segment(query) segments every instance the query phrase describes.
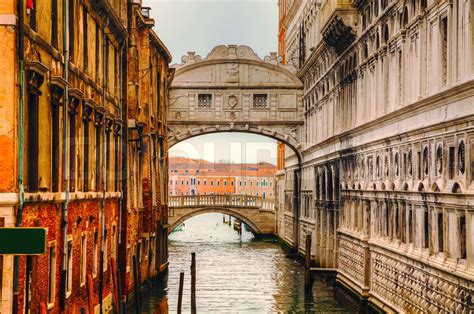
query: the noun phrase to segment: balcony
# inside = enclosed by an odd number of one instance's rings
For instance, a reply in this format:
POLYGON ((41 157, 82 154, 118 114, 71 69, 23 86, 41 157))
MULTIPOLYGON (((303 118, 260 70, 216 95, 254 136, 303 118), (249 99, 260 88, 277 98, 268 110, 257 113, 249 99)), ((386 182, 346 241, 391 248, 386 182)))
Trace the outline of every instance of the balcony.
POLYGON ((321 31, 323 38, 327 45, 335 49, 337 54, 341 54, 349 46, 350 46, 355 39, 357 34, 358 12, 354 4, 354 0, 326 0, 322 5, 322 16, 323 26, 321 31))

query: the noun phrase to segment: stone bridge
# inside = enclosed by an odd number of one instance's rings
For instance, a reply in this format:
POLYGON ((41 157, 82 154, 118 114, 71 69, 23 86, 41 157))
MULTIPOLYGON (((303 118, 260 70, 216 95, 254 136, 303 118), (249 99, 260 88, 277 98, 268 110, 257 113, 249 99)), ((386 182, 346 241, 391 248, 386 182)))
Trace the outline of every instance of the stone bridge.
POLYGON ((264 199, 260 197, 245 195, 196 195, 192 196, 169 196, 169 233, 173 230, 180 224, 192 217, 201 214, 218 212, 232 216, 240 220, 248 226, 255 236, 267 236, 274 235, 276 230, 275 214, 274 210, 275 200, 271 199, 264 199))
POLYGON ((170 92, 170 109, 168 113, 169 133, 168 141, 171 146, 188 138, 204 134, 220 132, 240 132, 260 134, 276 139, 288 145, 300 156, 301 146, 300 135, 303 123, 304 109, 302 104, 303 86, 295 74, 296 70, 292 66, 280 64, 275 52, 261 60, 252 49, 246 46, 216 46, 207 57, 203 59, 192 52, 182 58, 182 64, 172 66, 176 69, 170 92))

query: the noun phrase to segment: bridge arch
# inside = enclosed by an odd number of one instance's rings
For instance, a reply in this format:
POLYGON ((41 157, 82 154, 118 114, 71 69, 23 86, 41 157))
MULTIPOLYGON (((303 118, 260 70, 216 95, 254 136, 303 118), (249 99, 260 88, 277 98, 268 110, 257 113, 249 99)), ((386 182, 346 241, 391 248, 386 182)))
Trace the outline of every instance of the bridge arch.
POLYGON ((284 143, 293 150, 301 162, 302 138, 304 121, 303 94, 303 84, 295 74, 296 70, 292 66, 281 64, 275 52, 261 60, 252 49, 246 46, 222 45, 214 48, 205 59, 192 52, 182 58, 182 64, 172 65, 175 70, 170 90, 170 109, 167 114, 169 127, 168 142, 170 146, 195 136, 221 132, 240 132, 257 134, 272 138, 284 143))
POLYGON ((242 195, 213 194, 211 195, 201 195, 187 196, 183 195, 177 196, 170 196, 168 205, 169 209, 168 222, 170 226, 169 233, 173 230, 180 224, 186 220, 197 215, 207 213, 221 213, 230 215, 238 219, 247 224, 255 236, 274 235, 276 230, 275 217, 275 201, 266 199, 259 197, 242 194, 242 195))
POLYGON ((247 225, 250 229, 253 234, 257 237, 264 234, 260 227, 249 218, 235 210, 229 208, 221 207, 210 207, 194 208, 179 218, 171 224, 168 230, 168 235, 178 226, 187 220, 191 218, 202 214, 211 213, 220 213, 228 215, 238 219, 247 225))
POLYGON ((218 126, 201 127, 194 129, 188 128, 185 134, 180 134, 176 136, 170 137, 168 139, 169 146, 170 148, 179 143, 186 140, 191 138, 209 134, 218 133, 224 133, 228 132, 235 133, 247 133, 260 135, 266 137, 268 137, 283 143, 292 149, 297 157, 299 163, 302 159, 301 148, 301 144, 297 141, 293 139, 288 138, 288 135, 279 133, 273 130, 266 129, 255 126, 250 127, 239 125, 241 126, 229 125, 220 125, 218 126))
POLYGON ((168 129, 168 142, 171 146, 192 137, 200 135, 221 132, 239 132, 259 134, 278 140, 290 147, 295 153, 297 164, 291 164, 289 172, 294 179, 293 200, 294 231, 295 247, 298 247, 300 211, 302 153, 305 143, 303 92, 303 84, 296 74, 297 70, 293 66, 282 64, 276 53, 272 53, 262 59, 248 46, 223 45, 215 47, 204 59, 192 52, 182 57, 181 64, 172 65, 174 72, 169 94, 169 109, 167 113, 168 129))

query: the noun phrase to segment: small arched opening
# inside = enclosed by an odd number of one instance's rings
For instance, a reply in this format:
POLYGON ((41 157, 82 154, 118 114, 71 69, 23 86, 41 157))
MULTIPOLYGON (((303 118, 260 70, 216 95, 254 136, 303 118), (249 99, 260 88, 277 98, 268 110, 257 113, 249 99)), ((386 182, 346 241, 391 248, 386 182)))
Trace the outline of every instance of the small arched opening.
POLYGON ((236 210, 228 209, 230 208, 214 207, 207 208, 201 208, 189 211, 189 212, 178 219, 171 224, 168 230, 168 235, 172 233, 176 228, 180 226, 186 221, 194 217, 205 214, 214 213, 219 213, 231 216, 239 220, 245 224, 256 238, 260 237, 265 235, 265 232, 254 222, 250 218, 243 215, 236 210))
POLYGON ((452 191, 451 192, 455 194, 459 194, 463 192, 462 191, 460 184, 459 186, 459 183, 456 182, 456 184, 455 182, 452 188, 452 191))

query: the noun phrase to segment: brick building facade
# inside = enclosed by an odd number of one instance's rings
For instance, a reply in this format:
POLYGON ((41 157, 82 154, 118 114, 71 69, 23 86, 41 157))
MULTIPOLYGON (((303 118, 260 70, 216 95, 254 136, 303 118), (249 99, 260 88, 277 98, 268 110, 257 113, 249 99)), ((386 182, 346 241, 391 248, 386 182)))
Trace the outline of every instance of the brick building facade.
POLYGON ((2 75, 0 87, 2 125, 0 129, 0 145, 3 155, 0 161, 0 226, 43 227, 47 229, 47 249, 45 255, 13 257, 5 255, 0 258, 0 313, 22 312, 77 313, 84 309, 91 313, 101 307, 106 312, 117 306, 120 295, 131 296, 133 283, 128 266, 135 254, 139 261, 146 259, 154 270, 146 273, 143 265, 140 280, 144 283, 164 270, 167 258, 166 243, 166 176, 166 122, 167 90, 171 76, 167 66, 172 57, 153 31, 148 9, 142 8, 139 2, 131 4, 124 0, 81 1, 77 0, 28 1, 9 0, 0 2, 0 44, 3 49, 2 75), (139 243, 147 243, 150 248, 130 252, 129 248, 136 248, 139 243), (123 290, 118 291, 118 277, 123 290))

